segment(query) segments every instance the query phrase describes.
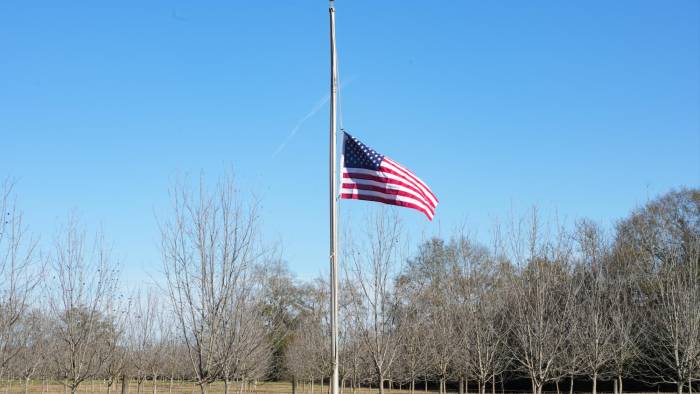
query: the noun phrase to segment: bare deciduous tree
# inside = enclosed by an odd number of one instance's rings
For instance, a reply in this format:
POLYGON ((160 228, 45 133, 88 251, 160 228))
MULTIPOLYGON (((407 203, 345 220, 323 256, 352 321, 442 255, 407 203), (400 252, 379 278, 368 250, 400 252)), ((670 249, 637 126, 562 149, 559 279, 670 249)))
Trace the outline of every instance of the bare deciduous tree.
POLYGON ((480 394, 485 394, 487 385, 506 370, 509 364, 506 342, 509 335, 509 324, 505 311, 506 288, 497 262, 485 248, 474 244, 463 235, 453 241, 457 263, 455 279, 457 285, 460 304, 460 323, 457 328, 460 334, 463 345, 459 358, 470 376, 476 379, 480 394))
POLYGON ((114 323, 114 335, 107 339, 113 342, 107 344, 107 348, 112 348, 112 353, 106 362, 101 373, 105 381, 107 388, 107 394, 111 394, 114 384, 118 382, 120 378, 124 379, 128 375, 127 371, 131 361, 130 358, 129 348, 125 342, 125 329, 126 317, 129 311, 122 311, 121 316, 117 316, 114 323))
POLYGON ((35 258, 36 240, 29 235, 26 226, 23 221, 23 215, 16 202, 16 197, 13 192, 14 185, 9 179, 0 184, 0 378, 8 364, 17 354, 21 348, 21 343, 16 342, 20 338, 16 331, 18 324, 29 308, 29 301, 41 278, 42 269, 34 269, 36 263, 35 258))
POLYGON ((415 281, 418 290, 411 289, 416 298, 416 304, 420 306, 422 318, 426 321, 428 326, 423 339, 426 349, 426 375, 438 379, 440 393, 445 393, 447 380, 452 377, 453 367, 459 355, 463 345, 457 328, 462 324, 458 311, 460 307, 457 291, 458 287, 455 280, 457 259, 454 245, 448 245, 441 239, 433 238, 422 243, 416 257, 409 261, 405 275, 415 281))
POLYGON ((396 358, 400 334, 396 329, 398 305, 399 300, 393 282, 394 275, 398 273, 402 259, 403 238, 401 224, 397 216, 382 210, 368 224, 367 238, 362 244, 352 243, 348 245, 346 257, 348 277, 356 286, 351 287, 353 302, 358 308, 355 312, 358 317, 358 331, 367 353, 371 360, 378 383, 380 393, 384 394, 384 382, 396 358))
MULTIPOLYGON (((425 345, 424 339, 429 328, 427 321, 423 319, 413 297, 404 300, 400 310, 398 328, 401 332, 401 340, 399 344, 399 355, 397 369, 398 374, 404 382, 408 383, 411 393, 415 392, 416 381, 427 373, 426 362, 428 355, 428 349, 425 345)), ((400 282, 396 286, 403 286, 400 282)))
POLYGON ((19 345, 20 343, 19 352, 10 365, 14 365, 14 373, 24 380, 24 392, 29 393, 29 386, 30 380, 39 370, 48 367, 47 359, 51 350, 51 341, 50 322, 46 315, 41 310, 35 309, 27 312, 20 320, 18 329, 16 332, 19 345))
POLYGON ((172 217, 161 225, 163 264, 169 297, 200 391, 206 393, 208 385, 221 376, 233 346, 226 342, 234 339, 226 335, 228 315, 238 289, 245 284, 243 279, 259 256, 258 239, 259 233, 257 207, 255 203, 247 205, 240 201, 232 179, 228 178, 221 181, 211 193, 207 191, 202 178, 196 194, 180 184, 172 190, 173 208, 172 217))
POLYGON ((157 387, 157 378, 163 350, 160 344, 160 338, 162 326, 161 312, 157 294, 153 288, 149 288, 144 295, 139 289, 132 298, 132 304, 129 322, 127 329, 132 368, 137 382, 137 393, 141 394, 143 382, 149 377, 153 380, 153 390, 155 394, 157 387))
POLYGON ((512 302, 510 307, 512 327, 511 347, 514 360, 531 380, 533 394, 540 394, 545 383, 556 381, 562 377, 563 370, 556 365, 564 353, 569 332, 568 326, 573 319, 575 284, 568 279, 571 249, 565 234, 559 229, 553 238, 543 233, 535 210, 529 223, 521 222, 511 230, 511 249, 513 258, 520 270, 519 275, 513 276, 510 298, 512 302), (527 232, 522 231, 523 223, 529 224, 527 232))
POLYGON ((669 256, 658 276, 654 278, 655 294, 651 324, 647 331, 649 347, 654 353, 647 353, 646 366, 652 371, 654 376, 662 381, 676 384, 677 392, 681 394, 685 384, 691 389, 692 382, 698 379, 698 363, 700 359, 700 237, 686 246, 685 251, 669 256))
POLYGON ((318 279, 313 285, 308 285, 304 287, 305 299, 297 326, 292 336, 287 355, 287 367, 294 376, 311 383, 311 391, 313 392, 314 380, 330 376, 331 370, 331 358, 328 350, 330 346, 329 329, 329 287, 326 281, 318 279))
POLYGON ((631 250, 638 269, 642 272, 643 288, 635 302, 643 303, 654 312, 648 315, 652 319, 644 319, 645 343, 641 352, 645 368, 643 372, 648 380, 675 383, 680 394, 685 384, 691 386, 700 354, 700 285, 698 281, 700 269, 700 190, 682 189, 668 193, 636 210, 625 220, 618 224, 618 243, 631 250))
POLYGON ((614 353, 614 327, 611 313, 612 307, 609 294, 612 290, 605 271, 606 267, 605 261, 609 254, 608 248, 601 229, 590 221, 580 221, 577 226, 576 238, 580 251, 580 259, 579 270, 573 280, 578 281, 580 285, 576 305, 576 323, 580 325, 576 331, 580 358, 581 371, 592 380, 592 393, 597 394, 597 383, 600 378, 606 378, 614 353))
POLYGON ((261 283, 260 272, 250 277, 245 272, 241 280, 242 285, 237 287, 232 301, 229 305, 224 330, 224 338, 223 343, 230 348, 222 348, 224 364, 222 375, 224 382, 224 393, 229 394, 230 379, 234 378, 244 382, 261 379, 268 373, 271 361, 272 349, 265 327, 265 323, 261 309, 262 304, 255 301, 259 298, 253 283, 261 283))
POLYGON ((341 392, 343 391, 345 384, 349 381, 351 391, 354 394, 359 387, 361 383, 367 376, 367 371, 366 362, 368 358, 364 349, 363 343, 360 339, 359 332, 361 326, 359 323, 359 317, 355 312, 361 310, 361 306, 353 304, 355 301, 352 296, 353 292, 351 288, 354 284, 345 278, 341 289, 340 306, 340 320, 339 340, 340 360, 339 371, 341 379, 341 392))
POLYGON ((48 298, 57 344, 52 356, 59 373, 65 380, 65 385, 70 388, 72 393, 76 393, 79 385, 86 380, 96 377, 112 355, 115 334, 114 317, 116 313, 115 298, 117 282, 116 269, 103 236, 98 233, 91 247, 87 242, 85 231, 81 229, 76 219, 72 217, 55 239, 53 253, 48 256, 54 283, 48 298))
POLYGON ((609 283, 608 294, 610 305, 609 312, 613 330, 611 360, 609 369, 614 376, 614 385, 616 394, 623 394, 623 379, 633 374, 636 361, 640 358, 640 346, 642 330, 639 323, 645 318, 641 312, 643 308, 639 301, 640 287, 639 273, 635 264, 636 254, 628 245, 621 244, 616 241, 607 262, 606 271, 609 283))

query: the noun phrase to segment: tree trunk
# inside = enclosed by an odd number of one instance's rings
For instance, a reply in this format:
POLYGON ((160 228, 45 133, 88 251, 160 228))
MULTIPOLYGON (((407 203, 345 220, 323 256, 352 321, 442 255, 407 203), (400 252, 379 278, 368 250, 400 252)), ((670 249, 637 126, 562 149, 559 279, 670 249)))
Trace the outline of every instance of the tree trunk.
POLYGON ((29 382, 30 378, 28 377, 26 377, 25 380, 25 394, 28 394, 29 392, 29 382))
POLYGON ((414 394, 415 390, 415 380, 413 377, 411 380, 410 389, 410 393, 413 394, 414 394))
POLYGON ((597 394, 597 375, 598 377, 597 371, 593 373, 592 382, 592 394, 597 394))
POLYGON ((537 386, 537 394, 542 394, 543 384, 541 383, 540 382, 537 386))
POLYGON ((172 390, 173 384, 174 376, 171 375, 170 377, 169 388, 169 394, 172 394, 172 390))
POLYGON ((205 382, 203 382, 199 384, 200 388, 200 393, 202 394, 206 394, 207 392, 207 385, 209 385, 205 382))
POLYGON ((76 385, 71 385, 71 394, 76 394, 78 391, 78 386, 76 385))
POLYGON ((623 380, 622 375, 618 375, 618 382, 619 380, 618 387, 618 394, 623 394, 623 380))
POLYGON ((297 394, 297 380, 296 376, 293 376, 292 381, 292 394, 297 394))
POLYGON ((464 394, 464 378, 462 377, 460 377, 459 382, 459 386, 458 391, 459 389, 459 394, 464 394))
POLYGON ((496 388, 495 383, 496 385, 495 377, 495 373, 492 377, 492 394, 496 394, 496 388))
POLYGON ((573 394, 574 382, 574 377, 573 373, 571 374, 570 375, 570 381, 569 394, 573 394))
POLYGON ((559 379, 555 380, 555 385, 557 394, 561 394, 560 391, 559 380, 557 380, 559 379))
POLYGON ((426 376, 424 379, 424 392, 426 392, 427 394, 428 388, 428 381, 426 376))
POLYGON ((683 394, 683 388, 684 382, 678 381, 677 384, 677 394, 683 394))
POLYGON ((153 379, 153 383, 152 394, 157 394, 157 380, 158 376, 157 374, 153 374, 152 379, 153 379))
POLYGON ((224 394, 229 394, 229 380, 226 376, 226 378, 224 378, 224 394))
POLYGON ((142 386, 143 380, 139 378, 137 378, 137 394, 141 394, 142 390, 142 386))
POLYGON ((614 394, 618 394, 618 382, 616 377, 614 380, 613 378, 613 392, 614 394))
POLYGON ((378 384, 379 392, 380 394, 384 394, 384 376, 382 372, 380 372, 379 375, 379 380, 378 384))

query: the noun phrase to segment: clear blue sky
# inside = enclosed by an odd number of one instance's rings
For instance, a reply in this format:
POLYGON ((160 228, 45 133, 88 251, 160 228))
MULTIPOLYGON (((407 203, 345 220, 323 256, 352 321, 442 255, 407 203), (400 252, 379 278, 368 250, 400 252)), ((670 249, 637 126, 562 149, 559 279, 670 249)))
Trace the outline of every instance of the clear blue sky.
MULTIPOLYGON (((132 280, 144 270, 155 274, 160 266, 156 213, 168 212, 167 187, 179 172, 197 175, 202 169, 210 180, 232 167, 242 188, 262 197, 266 238, 282 242, 290 268, 304 278, 327 270, 327 106, 301 124, 293 138, 287 137, 328 92, 328 18, 326 1, 257 1, 237 2, 121 1, 113 8, 86 1, 47 1, 0 2, 0 175, 18 179, 17 190, 29 224, 46 242, 59 223, 75 208, 91 229, 101 223, 132 280)), ((662 1, 510 2, 337 0, 337 27, 345 127, 367 144, 411 168, 429 184, 441 200, 435 223, 429 223, 416 211, 404 210, 400 213, 415 240, 423 234, 445 234, 464 221, 485 239, 494 219, 536 204, 570 221, 583 216, 608 223, 627 214, 631 208, 673 187, 700 185, 700 2, 693 0, 662 1)), ((341 208, 355 230, 361 230, 360 216, 374 207, 369 203, 350 201, 341 208)))

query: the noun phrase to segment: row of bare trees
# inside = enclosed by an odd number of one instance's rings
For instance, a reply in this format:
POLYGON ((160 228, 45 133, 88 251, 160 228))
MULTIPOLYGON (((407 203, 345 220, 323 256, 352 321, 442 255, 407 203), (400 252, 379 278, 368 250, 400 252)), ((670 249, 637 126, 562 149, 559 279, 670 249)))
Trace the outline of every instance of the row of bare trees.
MULTIPOLYGON (((397 385, 414 390, 418 384, 424 387, 428 381, 442 392, 453 386, 462 394, 475 386, 480 394, 525 380, 530 382, 532 394, 540 394, 545 386, 553 390, 574 392, 576 382, 584 382, 596 394, 599 382, 612 382, 615 393, 622 393, 626 379, 652 387, 658 384, 674 384, 678 393, 697 391, 700 378, 700 191, 686 189, 665 195, 636 210, 609 230, 589 220, 580 220, 568 229, 555 223, 543 223, 535 209, 532 215, 495 230, 489 246, 476 242, 463 230, 448 239, 434 238, 422 242, 413 256, 406 256, 407 246, 399 219, 391 213, 381 213, 369 220, 361 237, 347 235, 344 251, 345 276, 341 306, 341 374, 344 384, 353 390, 361 385, 378 387, 379 392, 397 385)), ((287 354, 289 373, 302 380, 328 378, 329 360, 317 352, 327 330, 325 282, 317 284, 310 296, 314 301, 301 316, 287 354)))
MULTIPOLYGON (((40 378, 62 381, 67 392, 75 393, 85 381, 103 380, 110 392, 121 383, 135 380, 141 393, 144 381, 170 381, 166 386, 171 391, 175 379, 194 380, 204 393, 213 380, 224 380, 228 394, 230 381, 246 382, 267 377, 273 344, 263 312, 262 285, 270 274, 263 263, 272 257, 259 242, 258 216, 255 205, 245 205, 237 196, 232 181, 227 178, 208 191, 203 181, 195 191, 181 184, 173 188, 173 213, 161 224, 164 280, 156 280, 151 285, 129 291, 119 284, 118 265, 103 234, 89 235, 74 214, 40 253, 22 220, 22 213, 16 206, 12 183, 8 181, 2 187, 3 222, 0 226, 0 378, 22 378, 26 391, 31 378, 40 378)), ((129 385, 121 384, 123 393, 129 385)), ((154 394, 158 385, 152 384, 154 394)))
MULTIPOLYGON (((538 212, 496 228, 487 245, 479 242, 464 228, 447 238, 431 237, 412 248, 396 212, 380 210, 359 231, 344 234, 340 321, 341 374, 343 390, 373 387, 383 394, 387 387, 455 389, 462 393, 476 389, 481 394, 529 382, 533 394, 541 394, 544 388, 573 392, 583 381, 596 394, 599 382, 613 382, 615 392, 621 394, 625 383, 674 384, 679 392, 698 390, 700 375, 700 191, 684 189, 657 198, 608 228, 584 219, 569 227, 543 221, 538 212)), ((9 181, 2 187, 0 236, 0 379, 63 381, 65 391, 77 392, 79 385, 101 380, 109 391, 128 390, 124 382, 135 381, 139 394, 148 380, 153 391, 172 390, 174 381, 186 379, 196 383, 203 394, 214 381, 223 381, 225 392, 242 391, 259 380, 291 380, 295 389, 327 391, 330 377, 328 283, 323 279, 299 281, 285 268, 280 255, 262 241, 259 205, 242 195, 227 177, 213 186, 177 184, 171 191, 172 212, 160 220, 163 277, 142 288, 127 289, 119 281, 119 267, 102 232, 91 236, 73 216, 50 242, 39 244, 24 225, 9 181)))

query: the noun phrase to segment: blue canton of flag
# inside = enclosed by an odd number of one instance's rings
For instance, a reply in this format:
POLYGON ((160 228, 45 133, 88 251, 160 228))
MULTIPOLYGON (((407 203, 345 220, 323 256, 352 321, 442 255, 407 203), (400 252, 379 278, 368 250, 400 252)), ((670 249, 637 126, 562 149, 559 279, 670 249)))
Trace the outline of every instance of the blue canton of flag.
POLYGON ((380 164, 384 157, 355 138, 346 133, 345 132, 344 151, 344 163, 345 167, 363 168, 376 171, 380 169, 380 164))

